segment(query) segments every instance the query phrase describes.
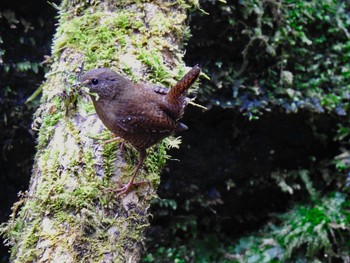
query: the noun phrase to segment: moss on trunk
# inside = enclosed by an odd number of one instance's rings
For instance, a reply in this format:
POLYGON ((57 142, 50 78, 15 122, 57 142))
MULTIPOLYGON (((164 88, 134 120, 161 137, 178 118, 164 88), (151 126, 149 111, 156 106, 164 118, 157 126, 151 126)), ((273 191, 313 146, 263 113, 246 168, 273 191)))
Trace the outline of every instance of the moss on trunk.
POLYGON ((138 262, 141 256, 145 228, 149 225, 149 206, 159 182, 159 173, 167 158, 166 151, 169 143, 164 142, 150 150, 145 166, 139 177, 149 180, 151 184, 131 192, 121 200, 107 189, 116 187, 115 179, 121 177, 122 181, 127 181, 135 164, 135 151, 128 147, 122 153, 117 144, 104 145, 103 139, 112 137, 94 113, 94 109, 87 95, 77 91, 73 85, 77 80, 80 66, 85 62, 85 70, 98 67, 108 67, 137 81, 146 81, 170 87, 186 70, 183 60, 182 42, 189 36, 189 31, 185 23, 186 9, 197 4, 183 1, 72 1, 66 0, 61 3, 59 25, 54 39, 51 61, 52 65, 46 81, 42 86, 43 90, 41 105, 37 111, 33 125, 39 131, 37 150, 29 191, 14 205, 11 219, 1 227, 11 248, 13 262, 138 262))

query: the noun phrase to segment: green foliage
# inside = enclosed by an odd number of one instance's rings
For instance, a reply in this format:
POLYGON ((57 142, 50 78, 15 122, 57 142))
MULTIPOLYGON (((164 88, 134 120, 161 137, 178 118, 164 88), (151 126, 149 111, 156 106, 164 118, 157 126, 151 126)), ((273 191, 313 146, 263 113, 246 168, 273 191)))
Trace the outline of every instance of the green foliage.
MULTIPOLYGON (((319 261, 323 262, 327 257, 329 260, 336 259, 346 259, 350 250, 348 242, 350 235, 350 203, 345 194, 336 192, 330 196, 320 199, 311 205, 297 205, 287 213, 277 215, 275 218, 275 223, 271 223, 266 226, 257 233, 241 238, 225 248, 223 244, 228 243, 232 243, 226 238, 223 241, 223 235, 219 236, 217 233, 208 233, 202 238, 192 234, 187 234, 188 241, 185 245, 177 240, 170 243, 169 246, 159 246, 145 257, 144 262, 243 262, 247 263, 278 262, 302 262, 319 261)), ((184 231, 189 231, 185 227, 184 231)))
POLYGON ((349 174, 350 166, 350 150, 347 142, 349 138, 350 134, 350 128, 348 123, 346 124, 339 123, 337 133, 335 139, 336 141, 340 141, 342 143, 342 147, 340 149, 341 153, 335 157, 334 162, 336 167, 339 172, 347 173, 347 176, 346 185, 349 186, 350 178, 350 172, 349 174))
POLYGON ((283 262, 287 260, 324 260, 324 257, 333 258, 346 258, 349 248, 346 240, 349 238, 350 230, 349 226, 350 218, 350 203, 345 194, 337 192, 328 197, 322 198, 313 205, 298 205, 288 212, 277 217, 281 220, 282 225, 270 225, 256 235, 242 238, 235 244, 229 247, 231 258, 235 258, 235 262, 283 262), (337 244, 337 250, 334 250, 334 244, 337 244))
POLYGON ((274 179, 283 192, 288 192, 286 193, 293 194, 296 190, 300 190, 302 188, 302 184, 298 183, 298 179, 302 179, 301 180, 312 200, 316 200, 318 196, 318 194, 312 183, 312 181, 309 175, 309 171, 301 169, 299 170, 291 170, 287 172, 276 171, 271 173, 271 177, 274 179))
MULTIPOLYGON (((300 0, 280 1, 267 1, 246 0, 231 4, 219 4, 210 17, 211 21, 216 20, 215 25, 207 23, 208 27, 205 32, 209 31, 215 26, 215 34, 201 38, 200 32, 194 31, 194 36, 199 39, 193 44, 203 56, 206 63, 211 62, 206 70, 210 72, 211 80, 200 90, 201 100, 206 100, 212 105, 220 105, 224 107, 236 107, 252 118, 275 105, 283 107, 287 112, 295 112, 302 108, 316 112, 333 112, 341 116, 345 115, 349 105, 348 101, 350 76, 347 62, 350 55, 350 35, 349 31, 350 19, 349 11, 350 7, 349 2, 332 0, 322 1, 304 1, 300 0), (209 50, 215 49, 220 42, 220 50, 214 53, 209 50)), ((210 1, 203 1, 203 8, 212 8, 210 1)), ((209 19, 199 12, 194 19, 209 19)))
POLYGON ((153 205, 157 205, 162 208, 162 207, 169 208, 173 210, 176 210, 177 208, 177 202, 175 200, 171 199, 154 199, 152 202, 153 205))
MULTIPOLYGON (((350 203, 347 199, 346 195, 336 192, 332 196, 322 199, 316 204, 312 206, 301 206, 296 208, 289 213, 283 215, 284 223, 276 236, 281 244, 286 248, 286 253, 285 257, 287 258, 301 250, 308 257, 323 256, 322 252, 323 252, 331 256, 343 256, 341 255, 337 255, 337 251, 333 251, 332 247, 332 243, 337 245, 339 248, 347 245, 342 239, 349 236, 350 230, 349 226, 350 218, 349 208, 350 203)), ((343 254, 346 250, 342 252, 343 254)))
MULTIPOLYGON (((44 55, 49 53, 50 41, 50 33, 53 28, 53 17, 44 24, 43 21, 43 16, 50 16, 52 10, 49 10, 44 14, 29 16, 25 15, 29 7, 18 5, 11 8, 6 8, 6 2, 0 12, 0 77, 1 81, 0 96, 0 128, 3 132, 0 138, 1 155, 4 157, 0 159, 10 163, 1 163, 8 168, 11 164, 7 157, 17 150, 17 145, 21 145, 21 151, 25 148, 34 150, 33 143, 33 134, 30 130, 30 124, 33 112, 39 103, 38 99, 27 103, 26 98, 30 96, 37 88, 47 68, 46 64, 42 63, 44 55), (18 134, 27 133, 20 138, 16 138, 18 134)), ((22 157, 22 164, 12 168, 12 172, 20 177, 24 178, 30 169, 32 156, 32 152, 30 156, 22 157), (14 171, 20 167, 22 171, 14 171)))
POLYGON ((4 73, 9 73, 10 71, 14 71, 18 73, 32 71, 37 74, 41 70, 46 69, 44 65, 40 63, 37 58, 29 58, 23 53, 21 57, 16 54, 12 54, 14 46, 16 50, 24 50, 31 49, 35 50, 37 46, 37 35, 31 35, 33 30, 44 26, 42 22, 42 18, 38 17, 34 19, 29 20, 17 14, 14 10, 7 9, 5 10, 0 10, 0 23, 3 28, 7 30, 7 32, 2 31, 0 37, 0 62, 4 73))
POLYGON ((172 262, 183 263, 187 262, 206 263, 217 262, 222 253, 221 246, 218 236, 212 233, 207 235, 202 238, 198 239, 191 238, 186 245, 180 245, 173 241, 172 246, 166 247, 161 246, 156 249, 154 253, 148 253, 142 262, 172 262))

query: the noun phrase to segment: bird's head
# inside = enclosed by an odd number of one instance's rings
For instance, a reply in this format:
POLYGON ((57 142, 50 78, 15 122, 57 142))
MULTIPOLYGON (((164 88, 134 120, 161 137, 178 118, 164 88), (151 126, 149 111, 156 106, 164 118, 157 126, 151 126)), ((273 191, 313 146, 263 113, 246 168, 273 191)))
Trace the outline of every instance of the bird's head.
POLYGON ((115 72, 107 68, 100 68, 96 69, 93 69, 87 72, 82 76, 80 81, 82 85, 88 87, 91 93, 96 93, 100 99, 106 99, 114 97, 120 90, 123 87, 127 84, 128 80, 115 72))

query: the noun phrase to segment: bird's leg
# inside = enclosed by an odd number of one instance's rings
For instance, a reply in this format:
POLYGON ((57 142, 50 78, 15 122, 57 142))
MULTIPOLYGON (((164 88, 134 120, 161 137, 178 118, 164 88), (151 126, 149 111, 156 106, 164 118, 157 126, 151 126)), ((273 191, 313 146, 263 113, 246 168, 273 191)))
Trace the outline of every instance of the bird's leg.
POLYGON ((118 142, 118 141, 122 142, 120 144, 120 151, 123 151, 124 150, 124 146, 125 140, 122 138, 113 134, 114 138, 104 141, 104 143, 105 145, 113 142, 118 142))
POLYGON ((118 193, 117 196, 119 197, 124 194, 126 194, 134 187, 132 186, 143 184, 148 182, 146 181, 137 182, 135 183, 134 181, 137 175, 139 170, 142 166, 144 159, 146 156, 146 151, 144 150, 140 150, 139 153, 138 163, 133 173, 132 177, 128 183, 124 185, 118 182, 122 187, 113 191, 118 193))
POLYGON ((118 141, 122 141, 122 145, 124 142, 124 141, 121 137, 117 136, 114 134, 113 135, 114 138, 107 140, 104 141, 104 144, 106 144, 118 141))

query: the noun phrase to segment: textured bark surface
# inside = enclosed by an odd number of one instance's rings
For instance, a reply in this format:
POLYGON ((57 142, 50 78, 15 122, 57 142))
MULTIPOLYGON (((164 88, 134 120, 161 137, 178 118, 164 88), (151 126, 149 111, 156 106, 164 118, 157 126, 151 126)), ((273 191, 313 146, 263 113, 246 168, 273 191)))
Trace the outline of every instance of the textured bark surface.
POLYGON ((136 262, 140 260, 143 248, 144 231, 149 224, 149 206, 159 182, 159 173, 167 158, 166 150, 169 145, 165 142, 149 150, 145 166, 138 179, 150 180, 150 184, 140 187, 120 200, 107 189, 116 187, 115 178, 127 182, 136 163, 136 152, 127 145, 123 151, 117 144, 103 144, 104 140, 112 137, 104 127, 96 115, 88 95, 76 89, 73 85, 76 81, 80 66, 85 62, 85 70, 100 67, 108 67, 137 81, 146 81, 169 87, 186 71, 182 58, 183 52, 180 45, 188 30, 184 24, 186 9, 191 5, 181 1, 144 1, 75 1, 62 1, 60 9, 60 19, 52 50, 52 67, 43 86, 43 94, 40 108, 37 111, 33 125, 39 132, 36 158, 29 190, 13 208, 13 216, 2 230, 6 232, 8 244, 12 246, 12 262, 136 262))

